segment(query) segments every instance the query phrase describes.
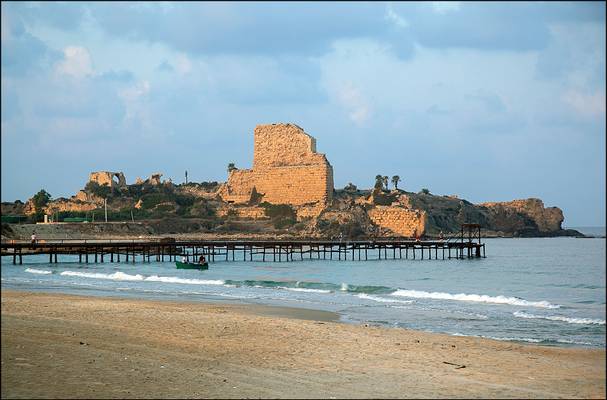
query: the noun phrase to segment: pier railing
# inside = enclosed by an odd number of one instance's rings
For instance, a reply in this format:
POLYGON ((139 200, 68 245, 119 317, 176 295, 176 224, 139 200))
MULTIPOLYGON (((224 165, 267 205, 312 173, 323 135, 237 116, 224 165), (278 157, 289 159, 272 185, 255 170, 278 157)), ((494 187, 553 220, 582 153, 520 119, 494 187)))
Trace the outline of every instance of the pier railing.
POLYGON ((344 240, 339 241, 329 240, 180 240, 166 238, 155 240, 72 240, 68 239, 30 243, 26 241, 7 243, 1 243, 1 256, 12 256, 13 264, 22 264, 23 256, 40 255, 49 255, 49 263, 58 263, 58 255, 78 256, 78 262, 104 262, 109 258, 109 262, 118 262, 153 261, 175 261, 183 257, 188 261, 196 260, 203 254, 209 262, 228 261, 240 261, 286 262, 302 260, 340 260, 360 261, 394 259, 457 259, 485 257, 485 245, 481 242, 467 241, 400 239, 344 240))

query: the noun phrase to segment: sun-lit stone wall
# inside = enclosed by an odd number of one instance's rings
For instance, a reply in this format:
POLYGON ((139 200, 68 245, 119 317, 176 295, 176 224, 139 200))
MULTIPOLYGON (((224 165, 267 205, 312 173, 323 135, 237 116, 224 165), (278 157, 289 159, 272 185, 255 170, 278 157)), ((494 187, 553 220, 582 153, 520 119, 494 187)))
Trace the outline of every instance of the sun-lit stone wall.
POLYGON ((416 234, 420 236, 424 234, 426 228, 427 216, 425 211, 408 209, 400 206, 377 206, 367 212, 373 223, 381 227, 389 229, 398 235, 406 237, 414 237, 416 234))
POLYGON ((333 171, 324 154, 315 153, 316 147, 315 140, 296 125, 288 124, 257 125, 254 132, 254 160, 252 169, 236 170, 231 172, 226 185, 220 190, 220 194, 224 201, 243 203, 250 201, 254 189, 262 196, 262 200, 274 204, 288 204, 297 206, 313 203, 318 203, 326 206, 331 202, 333 191, 333 171))
POLYGON ((104 185, 114 187, 122 187, 126 186, 126 180, 124 174, 121 172, 98 171, 96 172, 91 172, 89 178, 89 182, 95 182, 100 185, 104 185), (117 177, 117 182, 112 178, 117 177))

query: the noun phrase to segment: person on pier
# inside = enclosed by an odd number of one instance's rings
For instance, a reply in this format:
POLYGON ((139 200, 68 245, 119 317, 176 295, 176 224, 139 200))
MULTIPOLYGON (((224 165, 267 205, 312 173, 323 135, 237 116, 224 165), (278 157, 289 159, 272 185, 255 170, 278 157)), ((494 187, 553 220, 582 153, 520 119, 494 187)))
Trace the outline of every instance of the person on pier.
POLYGON ((35 244, 36 242, 36 235, 35 230, 33 233, 32 231, 31 240, 31 244, 35 244))

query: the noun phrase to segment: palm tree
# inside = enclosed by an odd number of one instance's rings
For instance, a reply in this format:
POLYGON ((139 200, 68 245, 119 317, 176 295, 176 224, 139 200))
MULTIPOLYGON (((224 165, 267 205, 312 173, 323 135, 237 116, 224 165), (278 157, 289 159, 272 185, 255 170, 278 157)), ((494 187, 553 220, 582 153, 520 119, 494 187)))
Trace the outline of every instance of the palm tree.
POLYGON ((383 177, 380 175, 376 175, 375 179, 375 183, 374 187, 377 189, 381 189, 383 186, 383 177))
POLYGON ((384 186, 387 191, 388 189, 388 184, 389 180, 388 176, 384 176, 382 177, 383 185, 384 186))
POLYGON ((401 180, 399 176, 398 175, 394 175, 391 180, 396 190, 397 188, 398 190, 398 182, 401 180))

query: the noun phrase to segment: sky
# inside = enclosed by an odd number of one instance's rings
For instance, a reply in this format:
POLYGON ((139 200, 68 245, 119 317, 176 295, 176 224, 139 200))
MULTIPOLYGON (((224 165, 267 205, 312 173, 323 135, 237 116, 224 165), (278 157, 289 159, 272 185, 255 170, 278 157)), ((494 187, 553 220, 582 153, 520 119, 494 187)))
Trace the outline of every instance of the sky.
POLYGON ((228 163, 250 169, 253 155, 253 129, 258 123, 295 123, 317 139, 317 148, 332 163, 336 189, 351 182, 361 188, 372 188, 375 175, 400 176, 402 189, 416 192, 426 187, 436 195, 457 195, 474 203, 536 197, 564 211, 564 226, 605 226, 606 101, 605 88, 605 2, 484 2, 331 3, 327 2, 143 3, 1 2, 1 201, 26 200, 43 187, 55 198, 71 196, 86 185, 90 171, 123 171, 129 184, 159 171, 176 183, 184 182, 186 169, 190 181, 226 181, 228 163))

